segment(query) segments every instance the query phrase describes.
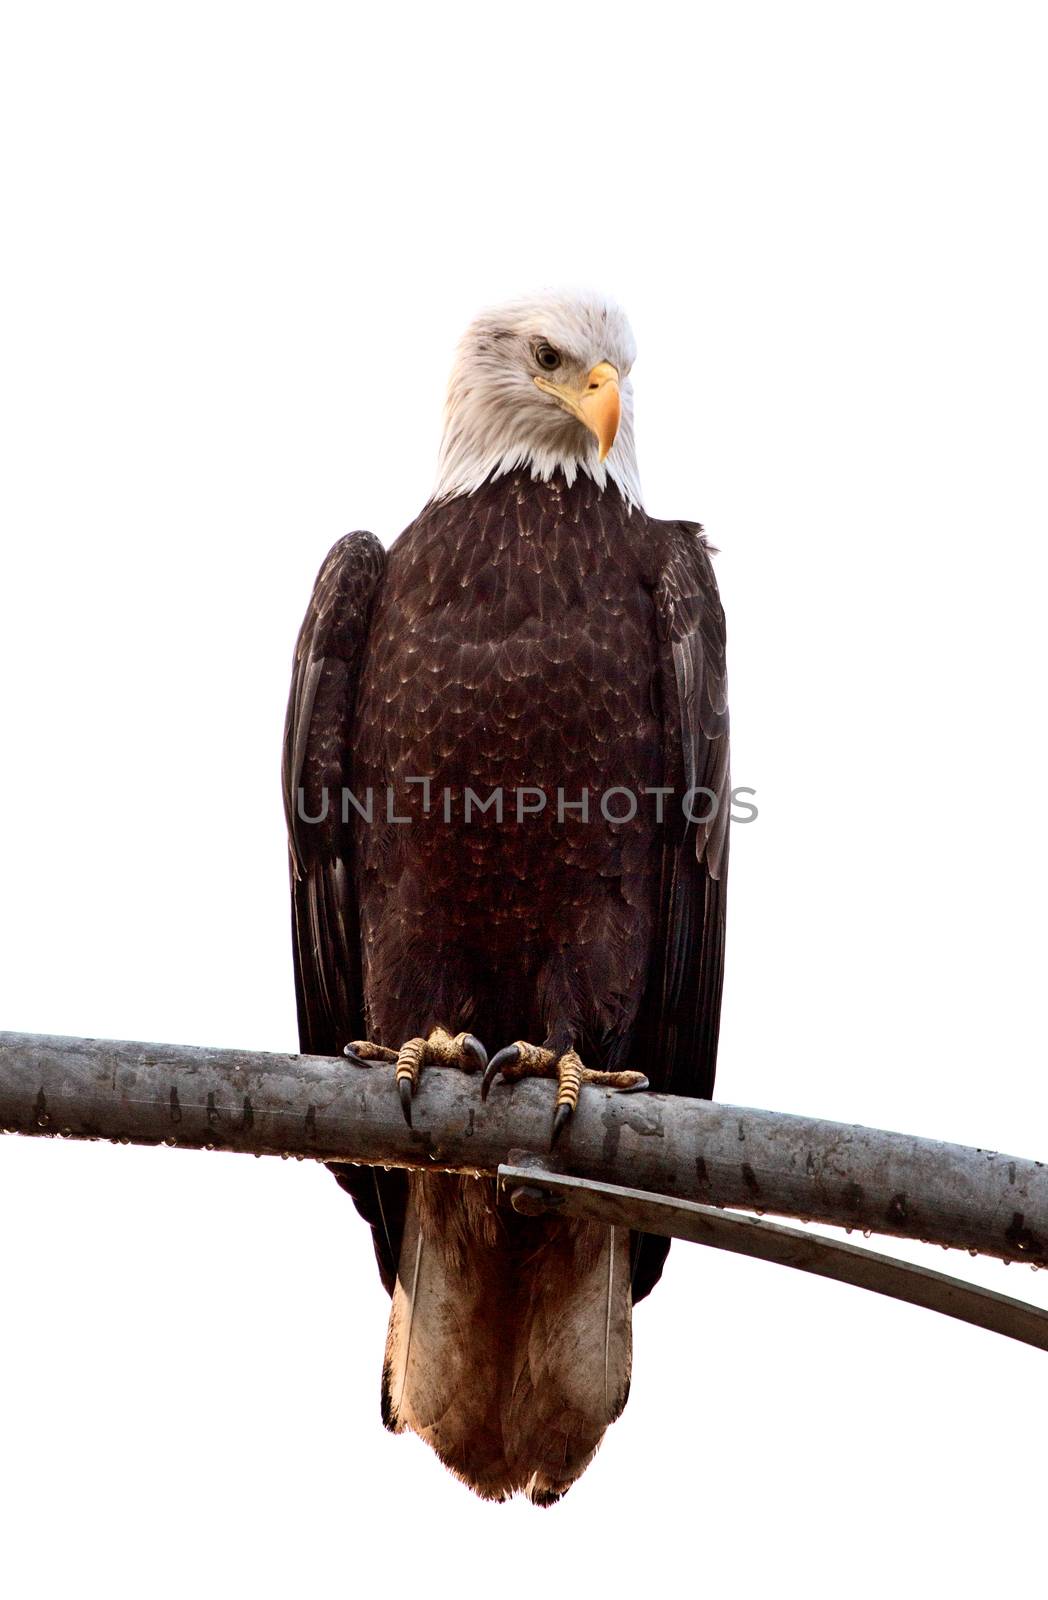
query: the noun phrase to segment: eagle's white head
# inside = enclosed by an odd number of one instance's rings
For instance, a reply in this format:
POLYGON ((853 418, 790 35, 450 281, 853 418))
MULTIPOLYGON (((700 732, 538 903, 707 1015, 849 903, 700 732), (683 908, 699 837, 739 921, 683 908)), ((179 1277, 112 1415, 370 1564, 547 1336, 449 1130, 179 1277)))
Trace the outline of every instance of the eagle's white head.
POLYGON ((449 384, 435 500, 471 493, 487 480, 523 466, 535 478, 548 481, 560 470, 570 486, 581 470, 601 488, 615 483, 630 507, 642 503, 633 434, 633 398, 629 375, 635 356, 635 342, 624 312, 612 302, 597 294, 546 292, 479 315, 470 326, 459 344, 449 384))

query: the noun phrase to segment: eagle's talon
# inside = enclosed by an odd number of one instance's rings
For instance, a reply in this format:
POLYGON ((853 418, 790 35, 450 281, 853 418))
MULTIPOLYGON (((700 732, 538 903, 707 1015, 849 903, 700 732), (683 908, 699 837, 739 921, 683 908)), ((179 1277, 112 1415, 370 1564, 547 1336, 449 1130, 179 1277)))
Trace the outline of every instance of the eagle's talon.
POLYGON ((570 1103, 561 1103, 556 1106, 553 1121, 550 1142, 551 1148, 555 1145, 561 1132, 570 1120, 575 1109, 570 1103))
POLYGON ((478 1070, 485 1071, 488 1065, 487 1051, 479 1039, 471 1033, 465 1033, 457 1037, 457 1042, 459 1046, 460 1053, 467 1061, 471 1060, 475 1063, 472 1068, 463 1063, 463 1070, 468 1071, 478 1070))
POLYGON ((570 1048, 558 1057, 550 1050, 521 1040, 499 1050, 489 1063, 481 1083, 481 1097, 485 1100, 496 1077, 501 1075, 504 1081, 513 1082, 528 1076, 556 1078, 558 1085, 550 1144, 554 1144, 578 1106, 581 1088, 584 1083, 622 1093, 638 1092, 650 1087, 646 1075, 636 1070, 600 1071, 586 1067, 575 1050, 570 1048))
POLYGON ((516 1042, 501 1049, 490 1059, 485 1070, 481 1085, 481 1099, 485 1102, 496 1077, 507 1068, 515 1065, 519 1062, 521 1054, 521 1045, 516 1042))
POLYGON ((397 1052, 389 1052, 390 1059, 396 1062, 395 1079, 405 1119, 410 1128, 412 1124, 411 1100, 417 1091, 423 1068, 432 1064, 458 1069, 469 1074, 487 1066, 487 1053, 482 1043, 474 1035, 464 1032, 453 1037, 445 1028, 437 1026, 425 1037, 417 1036, 403 1044, 397 1052))

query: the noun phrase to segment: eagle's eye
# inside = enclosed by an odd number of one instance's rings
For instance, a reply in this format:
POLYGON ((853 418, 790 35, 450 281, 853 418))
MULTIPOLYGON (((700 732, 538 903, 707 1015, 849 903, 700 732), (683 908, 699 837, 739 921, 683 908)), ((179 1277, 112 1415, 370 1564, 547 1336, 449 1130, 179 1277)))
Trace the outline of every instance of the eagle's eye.
POLYGON ((547 341, 541 341, 536 345, 534 353, 537 363, 544 369, 549 371, 554 370, 561 364, 561 355, 547 341))

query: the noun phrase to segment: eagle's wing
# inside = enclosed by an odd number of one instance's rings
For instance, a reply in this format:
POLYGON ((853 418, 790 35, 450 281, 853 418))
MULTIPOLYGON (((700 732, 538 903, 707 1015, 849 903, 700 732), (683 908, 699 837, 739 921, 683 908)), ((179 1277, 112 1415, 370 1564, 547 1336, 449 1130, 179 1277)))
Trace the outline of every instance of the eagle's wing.
MULTIPOLYGON (((664 524, 663 558, 654 591, 661 663, 659 683, 666 785, 674 788, 667 800, 660 866, 659 910, 650 973, 637 1028, 638 1059, 644 1062, 653 1090, 705 1098, 713 1096, 722 988, 730 794, 724 617, 707 548, 697 524, 664 524), (691 791, 690 814, 708 821, 686 821, 681 798, 691 791)), ((645 1237, 634 1267, 634 1300, 641 1298, 657 1281, 669 1241, 645 1237)))
MULTIPOLYGON (((311 1054, 339 1056, 349 1040, 366 1037, 358 912, 353 881, 350 828, 343 820, 342 789, 350 784, 356 690, 372 605, 385 568, 385 552, 373 534, 355 531, 335 544, 320 570, 296 646, 285 731, 282 776, 291 861, 293 938, 300 1049, 311 1054)), ((333 1171, 372 1226, 383 1282, 392 1287, 403 1212, 403 1175, 378 1173, 372 1169, 333 1165, 333 1171)))

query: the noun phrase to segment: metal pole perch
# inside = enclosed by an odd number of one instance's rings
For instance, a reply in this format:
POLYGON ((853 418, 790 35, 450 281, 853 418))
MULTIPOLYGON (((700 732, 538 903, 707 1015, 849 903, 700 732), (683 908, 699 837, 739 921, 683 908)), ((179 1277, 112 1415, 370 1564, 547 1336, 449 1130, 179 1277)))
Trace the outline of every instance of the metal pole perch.
POLYGON ((714 1208, 735 1207, 905 1238, 1048 1266, 1048 1168, 1044 1163, 897 1133, 650 1092, 623 1096, 588 1087, 554 1158, 549 1153, 553 1086, 533 1080, 496 1088, 482 1104, 476 1079, 455 1071, 430 1070, 422 1079, 412 1129, 405 1124, 388 1065, 364 1070, 336 1059, 0 1032, 0 1130, 13 1132, 498 1175, 514 1204, 559 1207, 579 1215, 688 1238, 860 1284, 1048 1348, 1048 1312, 855 1246, 728 1215, 714 1208))

